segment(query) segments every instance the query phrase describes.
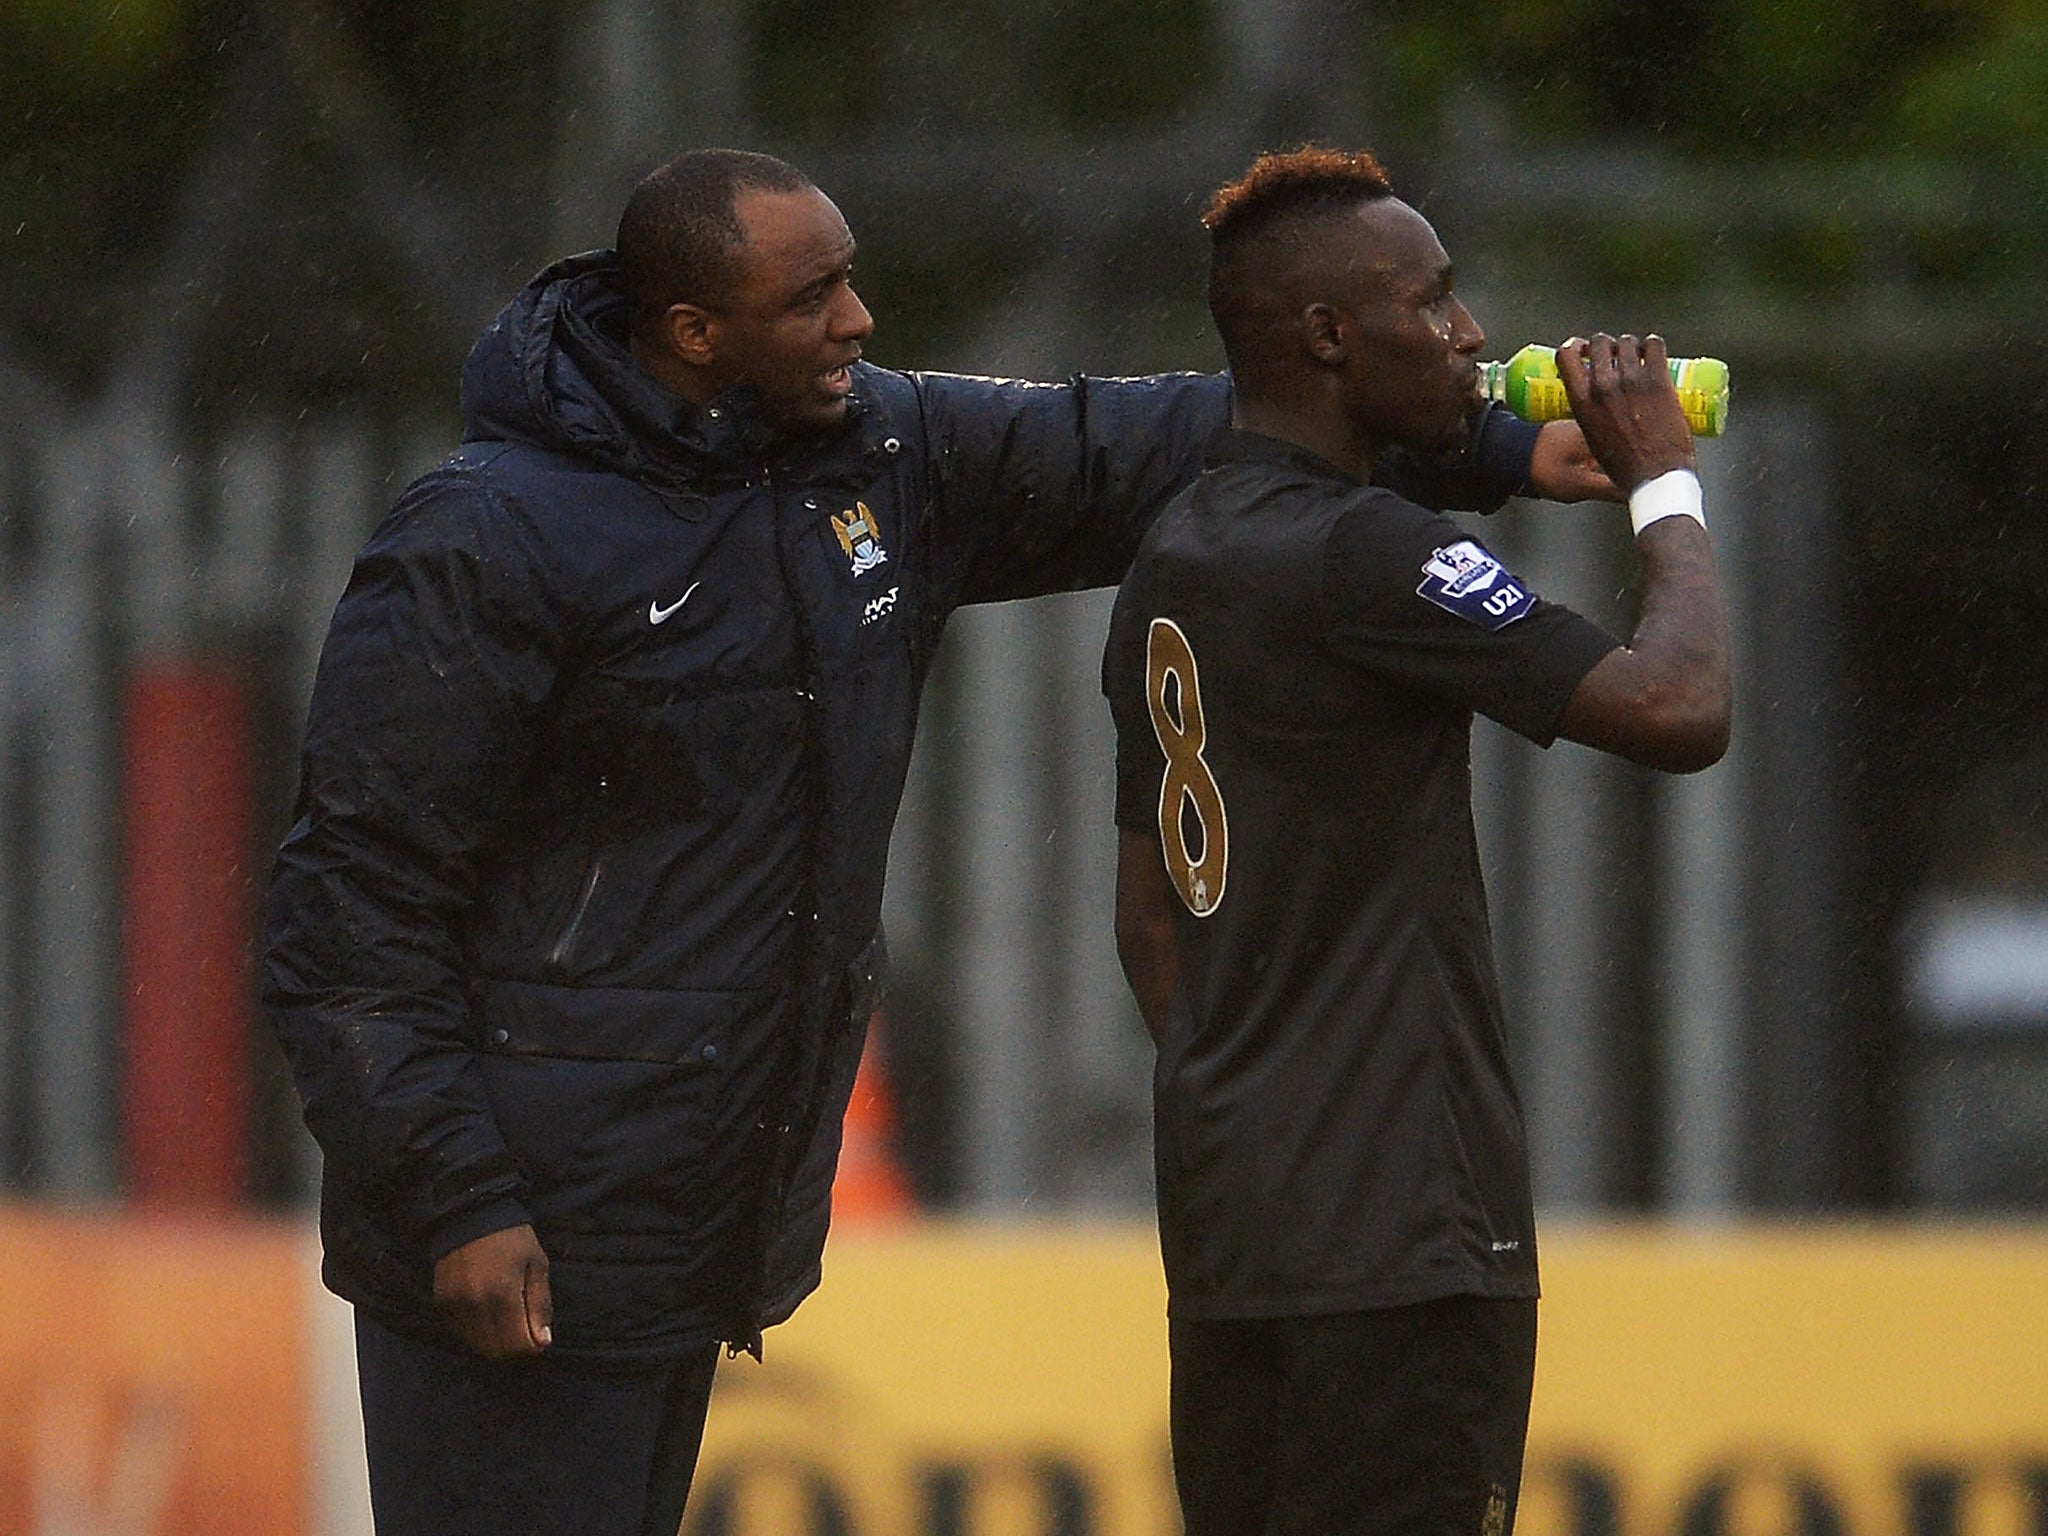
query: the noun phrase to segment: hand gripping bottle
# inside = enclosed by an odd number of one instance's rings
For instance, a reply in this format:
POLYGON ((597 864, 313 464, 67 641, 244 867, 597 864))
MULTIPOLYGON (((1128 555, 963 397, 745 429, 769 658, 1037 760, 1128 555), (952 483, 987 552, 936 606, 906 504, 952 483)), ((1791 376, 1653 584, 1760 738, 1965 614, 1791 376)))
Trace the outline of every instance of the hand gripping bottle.
MULTIPOLYGON (((1525 421, 1540 422, 1570 418, 1571 412, 1557 368, 1555 348, 1533 344, 1523 348, 1506 362, 1480 362, 1480 388, 1486 399, 1501 403, 1525 421)), ((1725 428, 1729 403, 1729 371, 1725 362, 1715 358, 1669 358, 1669 370, 1688 424, 1696 436, 1719 436, 1725 428)))

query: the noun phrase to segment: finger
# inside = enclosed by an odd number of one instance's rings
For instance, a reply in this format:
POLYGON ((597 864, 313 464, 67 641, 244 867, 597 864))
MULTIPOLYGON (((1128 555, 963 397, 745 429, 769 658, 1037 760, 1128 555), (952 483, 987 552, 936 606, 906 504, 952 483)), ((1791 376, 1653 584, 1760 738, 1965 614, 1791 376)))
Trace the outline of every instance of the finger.
POLYGON ((528 1333, 523 1286, 517 1273, 495 1278, 487 1288, 460 1292, 443 1300, 444 1310, 459 1336, 472 1350, 488 1359, 501 1360, 533 1352, 535 1347, 528 1333))
POLYGON ((1631 333, 1626 333, 1617 339, 1617 376, 1630 384, 1637 383, 1648 374, 1647 351, 1645 342, 1631 333))
POLYGON ((1642 338, 1642 367, 1661 377, 1671 376, 1671 351, 1656 331, 1642 338))
POLYGON ((478 1301, 444 1301, 442 1308, 444 1317, 464 1345, 476 1354, 488 1359, 500 1358, 502 1352, 494 1329, 489 1308, 478 1301))
POLYGON ((465 1339, 480 1354, 492 1360, 502 1360, 524 1351, 528 1347, 517 1294, 498 1291, 478 1298, 476 1306, 462 1320, 465 1339))
POLYGON ((1620 359, 1620 349, 1615 337, 1601 331, 1588 339, 1585 349, 1589 375, 1596 384, 1610 382, 1616 377, 1620 359))
POLYGON ((552 1306, 551 1289, 545 1257, 541 1257, 526 1265, 523 1299, 523 1318, 526 1335, 532 1349, 539 1351, 552 1343, 552 1306))
POLYGON ((1589 394, 1589 370, 1586 357, 1587 341, 1584 337, 1574 336, 1562 342, 1556 347, 1556 359, 1560 379, 1575 415, 1589 394))
POLYGON ((492 1359, 509 1359, 536 1353, 541 1347, 530 1333, 523 1296, 516 1295, 505 1298, 504 1304, 494 1310, 490 1322, 489 1334, 492 1359))

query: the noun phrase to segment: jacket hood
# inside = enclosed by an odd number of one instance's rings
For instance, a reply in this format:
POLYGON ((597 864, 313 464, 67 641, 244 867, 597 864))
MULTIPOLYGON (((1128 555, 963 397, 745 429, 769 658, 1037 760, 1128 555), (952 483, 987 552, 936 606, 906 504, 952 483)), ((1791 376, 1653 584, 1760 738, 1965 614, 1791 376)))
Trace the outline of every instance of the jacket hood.
POLYGON ((644 480, 677 481, 732 452, 731 430, 716 431, 714 442, 705 430, 752 414, 743 410, 723 413, 719 422, 668 392, 632 358, 628 342, 629 303, 619 285, 616 253, 602 249, 560 260, 539 273, 496 317, 474 345, 462 371, 461 403, 465 440, 511 440, 584 457, 644 480))

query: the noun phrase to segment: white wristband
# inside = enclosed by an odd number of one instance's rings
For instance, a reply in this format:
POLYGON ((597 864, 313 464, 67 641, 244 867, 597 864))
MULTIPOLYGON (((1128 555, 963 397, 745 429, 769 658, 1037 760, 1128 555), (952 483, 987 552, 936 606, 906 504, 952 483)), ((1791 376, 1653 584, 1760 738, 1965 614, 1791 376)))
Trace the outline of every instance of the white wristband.
POLYGON ((1637 486, 1628 496, 1628 508, 1634 532, 1639 535, 1651 524, 1671 516, 1689 516, 1705 528, 1702 489, 1694 471, 1680 468, 1667 471, 1637 486))

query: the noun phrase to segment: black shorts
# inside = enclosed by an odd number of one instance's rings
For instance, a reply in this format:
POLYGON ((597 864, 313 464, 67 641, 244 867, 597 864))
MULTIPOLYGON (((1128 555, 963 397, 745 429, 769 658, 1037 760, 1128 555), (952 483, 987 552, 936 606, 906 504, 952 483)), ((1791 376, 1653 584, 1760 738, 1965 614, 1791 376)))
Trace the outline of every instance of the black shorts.
POLYGON ((1334 1315, 1271 1319, 1170 1321, 1173 1470, 1188 1536, 1507 1536, 1512 1531, 1533 1382, 1537 1303, 1458 1296, 1410 1306, 1334 1315))

